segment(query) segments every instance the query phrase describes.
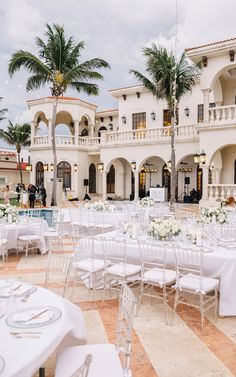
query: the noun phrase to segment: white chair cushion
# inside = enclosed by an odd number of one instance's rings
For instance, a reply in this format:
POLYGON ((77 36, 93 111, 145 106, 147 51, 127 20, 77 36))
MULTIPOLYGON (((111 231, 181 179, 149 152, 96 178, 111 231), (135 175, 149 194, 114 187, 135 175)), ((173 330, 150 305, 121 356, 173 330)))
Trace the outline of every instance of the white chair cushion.
POLYGON ((1 239, 0 242, 0 246, 6 245, 8 241, 6 240, 8 239, 1 239))
MULTIPOLYGON (((200 277, 191 273, 188 274, 179 279, 179 287, 184 290, 184 289, 192 291, 197 292, 200 290, 200 277)), ((213 278, 203 277, 203 291, 206 293, 210 292, 217 288, 219 284, 219 280, 213 278)))
POLYGON ((134 275, 140 272, 141 271, 141 267, 137 265, 130 264, 118 263, 119 264, 115 264, 110 267, 107 268, 108 275, 109 274, 116 276, 127 276, 134 275))
POLYGON ((47 238, 59 238, 60 237, 58 232, 54 231, 55 232, 47 232, 43 233, 44 237, 47 238))
POLYGON ((103 260, 95 259, 87 258, 89 259, 82 260, 78 262, 74 262, 73 265, 74 268, 85 271, 92 272, 93 272, 105 269, 105 264, 103 260))
POLYGON ((20 235, 19 237, 18 235, 18 240, 25 241, 36 241, 40 240, 40 236, 38 235, 20 235))
POLYGON ((123 371, 117 350, 113 344, 99 344, 97 345, 90 345, 70 347, 62 349, 57 355, 57 359, 55 373, 55 377, 71 377, 76 371, 84 362, 86 355, 91 354, 92 356, 92 361, 89 370, 88 377, 124 377, 123 371))
POLYGON ((165 285, 168 285, 175 282, 176 278, 176 272, 168 269, 164 270, 158 268, 154 268, 145 272, 142 280, 145 282, 151 282, 156 283, 162 287, 165 285))

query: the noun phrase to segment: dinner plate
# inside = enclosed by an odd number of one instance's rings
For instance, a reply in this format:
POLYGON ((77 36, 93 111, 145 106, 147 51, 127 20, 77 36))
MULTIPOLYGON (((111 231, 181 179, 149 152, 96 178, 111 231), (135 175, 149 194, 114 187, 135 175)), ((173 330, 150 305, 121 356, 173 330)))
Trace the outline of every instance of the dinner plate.
POLYGON ((2 373, 5 367, 5 361, 1 355, 0 357, 0 375, 2 373))
POLYGON ((16 328, 26 329, 35 328, 39 327, 46 326, 55 322, 60 318, 62 314, 61 310, 55 307, 45 306, 36 306, 34 307, 29 307, 17 310, 11 313, 6 319, 7 325, 16 328))
POLYGON ((6 281, 1 281, 0 288, 0 298, 9 298, 11 294, 12 295, 17 298, 20 297, 26 296, 29 293, 34 293, 37 289, 37 287, 31 284, 20 282, 22 281, 16 281, 12 282, 9 280, 4 280, 6 281))

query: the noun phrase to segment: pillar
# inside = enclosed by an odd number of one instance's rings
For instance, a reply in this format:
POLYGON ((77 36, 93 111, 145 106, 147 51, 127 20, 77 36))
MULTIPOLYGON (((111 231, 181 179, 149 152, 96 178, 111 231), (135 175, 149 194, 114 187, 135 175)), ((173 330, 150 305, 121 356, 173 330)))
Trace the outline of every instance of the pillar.
POLYGON ((208 198, 208 181, 209 171, 209 167, 207 166, 202 166, 202 186, 203 184, 202 191, 202 200, 207 200, 208 198))
POLYGON ((94 129, 95 127, 92 123, 90 126, 90 132, 91 130, 90 136, 93 137, 94 137, 94 129))
POLYGON ((139 171, 135 171, 134 174, 134 200, 137 201, 139 200, 139 171))
POLYGON ((36 127, 36 123, 37 122, 33 121, 31 123, 31 146, 34 145, 34 140, 36 132, 35 131, 36 127))
POLYGON ((103 200, 106 200, 107 198, 107 174, 106 172, 102 172, 102 188, 103 196, 103 200))
POLYGON ((221 170, 223 169, 219 168, 215 168, 215 182, 213 183, 218 184, 220 184, 221 176, 221 170))
POLYGON ((75 120, 74 123, 75 131, 74 129, 75 142, 74 140, 75 145, 78 145, 79 131, 79 120, 75 120))
POLYGON ((204 112, 204 123, 209 123, 209 109, 210 97, 211 89, 204 89, 203 91, 202 89, 203 95, 204 112))
POLYGON ((48 144, 52 144, 52 120, 50 119, 48 119, 48 144))

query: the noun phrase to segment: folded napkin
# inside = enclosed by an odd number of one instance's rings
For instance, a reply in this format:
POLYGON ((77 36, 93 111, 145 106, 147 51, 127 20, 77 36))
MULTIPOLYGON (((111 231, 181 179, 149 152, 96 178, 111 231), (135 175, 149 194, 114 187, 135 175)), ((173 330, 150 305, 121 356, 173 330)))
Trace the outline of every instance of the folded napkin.
POLYGON ((24 324, 37 323, 43 323, 48 321, 52 318, 53 314, 53 313, 50 309, 39 316, 35 318, 32 318, 39 314, 45 309, 41 308, 39 309, 33 309, 26 312, 20 313, 15 313, 13 317, 12 316, 12 321, 24 324))
POLYGON ((10 283, 7 284, 9 285, 1 286, 0 287, 0 293, 1 297, 8 297, 12 292, 12 295, 17 296, 23 295, 25 293, 29 291, 32 287, 32 285, 19 282, 14 282, 11 287, 10 283))

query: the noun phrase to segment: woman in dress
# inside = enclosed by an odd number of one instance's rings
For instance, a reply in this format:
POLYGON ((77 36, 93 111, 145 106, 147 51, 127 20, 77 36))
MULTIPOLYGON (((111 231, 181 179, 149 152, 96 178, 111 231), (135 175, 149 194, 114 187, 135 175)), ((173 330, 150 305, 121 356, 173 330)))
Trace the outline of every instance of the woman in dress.
POLYGON ((4 196, 3 194, 4 204, 10 204, 9 194, 10 194, 9 186, 7 185, 4 190, 4 196))
POLYGON ((228 197, 226 201, 226 207, 236 208, 235 207, 235 201, 234 197, 228 197))

